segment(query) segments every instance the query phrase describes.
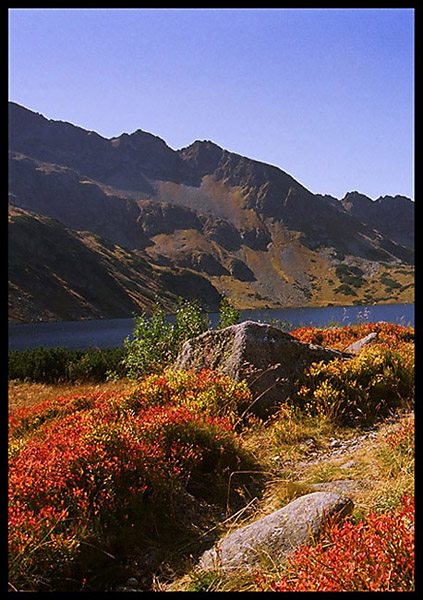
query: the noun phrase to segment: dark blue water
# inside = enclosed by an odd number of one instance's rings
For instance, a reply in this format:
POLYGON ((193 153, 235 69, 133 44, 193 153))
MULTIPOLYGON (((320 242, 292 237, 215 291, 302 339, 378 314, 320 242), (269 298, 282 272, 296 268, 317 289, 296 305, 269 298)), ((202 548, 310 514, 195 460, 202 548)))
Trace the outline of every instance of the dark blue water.
MULTIPOLYGON (((71 349, 85 349, 91 346, 101 348, 114 347, 123 345, 124 339, 133 331, 134 321, 130 319, 115 319, 9 325, 9 350, 15 349, 20 350, 42 346, 46 348, 51 347, 65 346, 71 349)), ((256 310, 242 311, 242 320, 251 320, 270 323, 277 321, 285 323, 285 329, 289 330, 299 326, 310 325, 318 327, 353 324, 361 322, 373 322, 384 321, 414 327, 414 304, 389 304, 383 305, 336 307, 256 310)), ((215 326, 218 320, 218 314, 212 312, 209 316, 211 327, 215 326)))

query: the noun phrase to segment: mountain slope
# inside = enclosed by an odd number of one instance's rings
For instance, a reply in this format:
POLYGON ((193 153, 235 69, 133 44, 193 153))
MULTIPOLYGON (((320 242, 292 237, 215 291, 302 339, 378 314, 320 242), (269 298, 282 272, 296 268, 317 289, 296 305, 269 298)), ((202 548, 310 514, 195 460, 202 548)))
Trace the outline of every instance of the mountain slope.
POLYGON ((390 196, 381 197, 374 201, 357 192, 352 192, 345 195, 341 202, 342 207, 351 214, 367 225, 378 230, 390 239, 404 246, 414 247, 414 207, 408 198, 401 196, 390 197, 390 196))
MULTIPOLYGON (((183 274, 215 305, 220 294, 225 293, 241 308, 318 305, 330 303, 348 304, 352 302, 412 301, 413 261, 413 202, 402 197, 373 200, 353 193, 341 200, 313 194, 282 169, 226 151, 211 141, 197 141, 182 150, 173 150, 157 136, 139 130, 109 140, 68 123, 53 121, 11 102, 9 108, 9 201, 12 206, 56 219, 79 237, 81 232, 91 232, 144 259, 151 270, 168 269, 167 284, 184 294, 193 293, 192 287, 172 282, 172 271, 183 274), (383 282, 387 278, 394 282, 389 289, 383 282)), ((80 287, 85 285, 86 276, 81 275, 80 287)), ((30 255, 25 258, 30 264, 36 257, 30 255)))
POLYGON ((122 248, 101 237, 90 232, 76 232, 64 226, 56 220, 14 207, 9 207, 9 319, 14 322, 40 320, 72 320, 94 318, 118 318, 129 317, 143 310, 151 312, 156 297, 160 297, 162 304, 170 311, 175 305, 183 287, 187 298, 199 297, 210 310, 217 310, 221 298, 205 278, 182 269, 173 270, 152 266, 142 256, 122 248))

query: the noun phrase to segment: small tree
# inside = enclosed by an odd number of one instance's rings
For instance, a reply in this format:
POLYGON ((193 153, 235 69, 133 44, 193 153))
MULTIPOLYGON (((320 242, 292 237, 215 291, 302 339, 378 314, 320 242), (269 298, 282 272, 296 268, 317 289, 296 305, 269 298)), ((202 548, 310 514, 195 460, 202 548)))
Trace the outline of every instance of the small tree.
POLYGON ((175 357, 184 342, 188 339, 193 338, 208 330, 210 326, 207 315, 203 311, 196 299, 189 301, 179 298, 177 311, 175 316, 175 320, 173 330, 173 340, 174 346, 173 353, 175 357))
POLYGON ((134 326, 132 337, 128 336, 124 341, 125 355, 123 360, 127 373, 130 378, 136 378, 141 375, 159 371, 164 363, 168 362, 170 358, 171 339, 173 326, 168 320, 164 311, 157 300, 153 309, 153 315, 150 317, 144 312, 139 316, 134 317, 134 326))
POLYGON ((209 326, 207 318, 196 300, 189 301, 180 298, 173 324, 156 299, 151 318, 145 312, 136 318, 132 338, 128 337, 124 340, 125 354, 123 361, 129 378, 136 378, 147 374, 160 372, 163 368, 169 365, 176 357, 184 341, 190 338, 195 337, 207 330, 209 326))
POLYGON ((241 318, 241 312, 235 308, 231 301, 227 297, 223 297, 220 306, 219 317, 219 321, 215 329, 223 329, 229 326, 234 325, 239 323, 241 318))

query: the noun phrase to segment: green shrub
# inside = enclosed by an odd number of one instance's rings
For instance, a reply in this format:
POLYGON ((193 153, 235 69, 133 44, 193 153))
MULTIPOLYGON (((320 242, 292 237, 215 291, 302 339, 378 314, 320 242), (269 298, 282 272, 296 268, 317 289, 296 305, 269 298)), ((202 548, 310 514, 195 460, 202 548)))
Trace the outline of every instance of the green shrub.
POLYGON ((54 383, 60 380, 67 379, 67 368, 71 359, 71 351, 64 347, 52 348, 45 348, 41 346, 34 349, 29 349, 22 351, 13 351, 9 352, 8 361, 9 379, 17 379, 35 382, 54 383))
POLYGON ((173 329, 173 335, 174 345, 172 358, 175 357, 183 343, 188 339, 196 337, 209 329, 209 323, 207 315, 203 311, 196 300, 187 301, 180 298, 177 309, 173 329))
POLYGON ((124 343, 125 351, 124 364, 129 378, 137 378, 147 374, 159 372, 175 358, 183 342, 202 333, 208 329, 208 321, 196 301, 189 301, 180 299, 173 324, 168 318, 165 312, 156 300, 152 316, 148 317, 145 313, 135 318, 135 324, 132 336, 126 338, 124 343))
POLYGON ((345 283, 342 283, 341 285, 334 289, 334 293, 336 294, 341 293, 347 295, 357 296, 357 294, 354 289, 351 288, 351 286, 345 283))
POLYGON ((385 274, 383 274, 380 278, 380 282, 385 285, 385 291, 389 291, 395 289, 401 288, 402 287, 400 283, 394 280, 385 274))
POLYGON ((363 271, 359 267, 351 265, 347 265, 342 263, 336 267, 336 275, 342 284, 346 284, 350 286, 357 287, 361 287, 363 284, 363 271))
POLYGON ((413 404, 414 380, 414 356, 412 350, 405 345, 402 349, 393 350, 381 344, 364 347, 358 355, 348 360, 336 359, 328 363, 318 362, 307 368, 301 380, 297 391, 293 398, 295 404, 305 408, 307 412, 319 415, 322 419, 346 424, 365 423, 372 423, 379 417, 388 414, 391 409, 413 404))
MULTIPOLYGON (((173 323, 168 317, 157 300, 155 304, 152 316, 148 316, 144 313, 136 317, 132 336, 128 336, 124 341, 125 351, 124 364, 127 374, 131 379, 153 373, 158 373, 175 359, 182 345, 186 340, 196 337, 208 330, 210 326, 208 318, 196 300, 184 300, 180 297, 173 323)), ((217 330, 239 323, 240 313, 227 298, 223 298, 220 306, 219 319, 217 330)))
POLYGON ((241 314, 239 310, 237 310, 228 298, 224 297, 221 302, 220 307, 219 317, 219 321, 216 329, 222 329, 239 323, 241 318, 241 314))
POLYGON ((101 350, 97 348, 91 348, 76 355, 70 362, 68 366, 68 379, 72 381, 81 381, 85 380, 96 381, 103 381, 109 378, 111 373, 116 377, 120 377, 125 375, 125 370, 122 362, 124 355, 124 349, 121 347, 114 347, 101 350))
POLYGON ((97 348, 90 348, 86 350, 71 350, 64 347, 47 348, 41 347, 22 351, 14 350, 9 352, 8 359, 8 379, 15 379, 23 381, 52 384, 61 381, 103 381, 107 379, 109 373, 113 372, 120 376, 124 376, 124 368, 122 362, 124 354, 123 348, 116 347, 101 350, 97 348))
POLYGON ((128 336, 124 342, 125 351, 124 364, 129 377, 135 378, 142 374, 152 373, 160 370, 161 366, 168 362, 171 349, 172 324, 167 319, 164 311, 157 302, 154 308, 153 315, 149 317, 144 313, 134 318, 134 329, 132 333, 132 339, 128 336))

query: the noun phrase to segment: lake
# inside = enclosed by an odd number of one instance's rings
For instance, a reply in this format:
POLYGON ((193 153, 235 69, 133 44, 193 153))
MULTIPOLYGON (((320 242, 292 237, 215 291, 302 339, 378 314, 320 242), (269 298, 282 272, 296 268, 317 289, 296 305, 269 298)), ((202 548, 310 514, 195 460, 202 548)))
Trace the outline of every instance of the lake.
MULTIPOLYGON (((101 348, 114 347, 123 345, 124 339, 133 332, 134 320, 130 319, 113 319, 44 323, 9 325, 9 350, 20 350, 29 349, 41 346, 45 348, 63 346, 73 349, 85 349, 91 346, 101 348)), ((345 325, 363 322, 373 322, 384 321, 414 327, 414 303, 412 304, 394 304, 359 306, 312 308, 302 308, 255 310, 241 311, 242 320, 251 320, 270 323, 275 320, 287 323, 284 328, 288 331, 294 328, 307 325, 319 327, 334 325, 345 325)), ((215 326, 218 320, 218 314, 212 312, 209 316, 211 327, 215 326)))

